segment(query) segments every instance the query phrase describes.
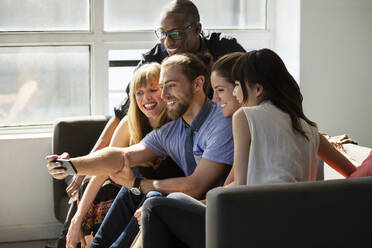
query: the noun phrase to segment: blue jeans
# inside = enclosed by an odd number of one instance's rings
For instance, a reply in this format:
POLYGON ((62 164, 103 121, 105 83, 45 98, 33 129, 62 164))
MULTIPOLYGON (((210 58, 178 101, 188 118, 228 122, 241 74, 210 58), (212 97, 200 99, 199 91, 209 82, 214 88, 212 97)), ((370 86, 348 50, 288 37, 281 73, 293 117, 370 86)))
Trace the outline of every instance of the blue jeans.
POLYGON ((126 187, 122 187, 109 210, 92 242, 90 248, 105 248, 109 247, 114 248, 119 248, 130 247, 139 230, 137 219, 133 217, 133 215, 137 208, 140 207, 146 198, 154 196, 159 196, 162 194, 158 192, 149 192, 146 196, 144 195, 137 196, 133 194, 126 187))

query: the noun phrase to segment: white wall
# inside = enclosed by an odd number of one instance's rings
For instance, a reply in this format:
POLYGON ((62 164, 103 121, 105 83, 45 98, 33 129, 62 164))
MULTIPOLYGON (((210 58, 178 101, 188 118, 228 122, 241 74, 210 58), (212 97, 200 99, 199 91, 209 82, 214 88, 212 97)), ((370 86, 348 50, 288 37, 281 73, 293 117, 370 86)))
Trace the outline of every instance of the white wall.
POLYGON ((4 242, 22 240, 30 240, 45 239, 57 237, 61 226, 54 217, 52 180, 45 167, 44 156, 51 153, 51 135, 28 135, 22 137, 0 136, 0 156, 1 160, 0 165, 1 170, 0 191, 0 242, 4 242))
POLYGON ((363 145, 372 147, 372 61, 372 0, 301 0, 301 7, 300 72, 300 84, 304 97, 304 106, 306 114, 313 120, 319 124, 320 129, 332 135, 346 133, 363 145))
POLYGON ((281 57, 285 64, 288 70, 298 83, 299 79, 300 71, 300 6, 300 1, 296 0, 275 0, 275 15, 273 27, 274 39, 274 49, 277 54, 281 57))

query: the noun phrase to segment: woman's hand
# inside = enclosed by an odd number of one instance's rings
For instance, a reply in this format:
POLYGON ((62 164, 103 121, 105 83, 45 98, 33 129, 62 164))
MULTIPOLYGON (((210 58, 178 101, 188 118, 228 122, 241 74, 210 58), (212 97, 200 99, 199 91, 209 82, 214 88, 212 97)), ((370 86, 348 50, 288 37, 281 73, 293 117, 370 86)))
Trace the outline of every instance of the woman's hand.
POLYGON ((56 179, 65 179, 68 175, 66 172, 66 170, 62 168, 60 163, 58 162, 53 162, 57 159, 67 159, 69 158, 69 154, 66 152, 59 156, 57 155, 49 155, 45 158, 48 163, 46 166, 48 170, 49 174, 50 174, 56 179))
POLYGON ((72 218, 68 231, 68 232, 66 236, 66 248, 76 248, 78 243, 81 243, 81 247, 83 248, 86 247, 86 243, 84 235, 82 229, 82 224, 81 220, 77 220, 76 215, 72 218))
POLYGON ((335 136, 324 135, 324 137, 328 139, 329 143, 335 147, 338 150, 345 153, 345 148, 344 150, 343 144, 358 144, 357 142, 349 138, 348 135, 344 134, 343 135, 339 135, 335 136))
POLYGON ((86 176, 82 176, 74 175, 72 180, 71 182, 66 189, 66 191, 68 195, 70 198, 79 190, 82 183, 85 177, 86 176))
POLYGON ((140 227, 141 230, 141 221, 142 211, 142 207, 139 208, 139 210, 138 208, 134 214, 134 216, 137 220, 138 224, 140 227))

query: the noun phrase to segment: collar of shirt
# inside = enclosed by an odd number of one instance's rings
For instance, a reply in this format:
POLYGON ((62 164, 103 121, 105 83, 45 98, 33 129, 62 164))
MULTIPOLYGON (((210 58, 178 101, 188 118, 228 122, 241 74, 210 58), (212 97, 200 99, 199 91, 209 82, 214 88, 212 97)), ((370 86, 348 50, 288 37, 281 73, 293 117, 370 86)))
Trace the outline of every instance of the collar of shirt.
POLYGON ((184 126, 186 129, 191 128, 192 130, 192 132, 198 131, 204 122, 207 118, 210 113, 213 106, 213 102, 208 98, 206 97, 205 103, 203 105, 201 109, 197 115, 194 119, 191 124, 191 125, 192 126, 188 125, 182 118, 184 126))

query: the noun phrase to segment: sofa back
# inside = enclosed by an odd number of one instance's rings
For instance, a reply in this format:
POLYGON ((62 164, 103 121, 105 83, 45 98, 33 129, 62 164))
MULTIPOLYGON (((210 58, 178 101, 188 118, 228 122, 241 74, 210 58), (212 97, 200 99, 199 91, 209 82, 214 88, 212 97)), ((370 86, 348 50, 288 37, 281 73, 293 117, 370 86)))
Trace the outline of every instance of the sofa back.
POLYGON ((235 247, 362 247, 372 247, 372 240, 370 236, 372 229, 372 177, 345 179, 311 182, 264 185, 231 187, 211 190, 207 195, 206 232, 206 247, 210 248, 235 247))
MULTIPOLYGON (((103 116, 90 116, 86 117, 79 117, 63 118, 58 120, 54 123, 53 130, 52 152, 59 155, 64 152, 68 152, 71 157, 75 157, 89 154, 106 124, 108 120, 103 116)), ((56 218, 63 223, 68 211, 68 201, 69 199, 65 190, 67 186, 65 180, 58 180, 53 178, 54 209, 56 218)))

